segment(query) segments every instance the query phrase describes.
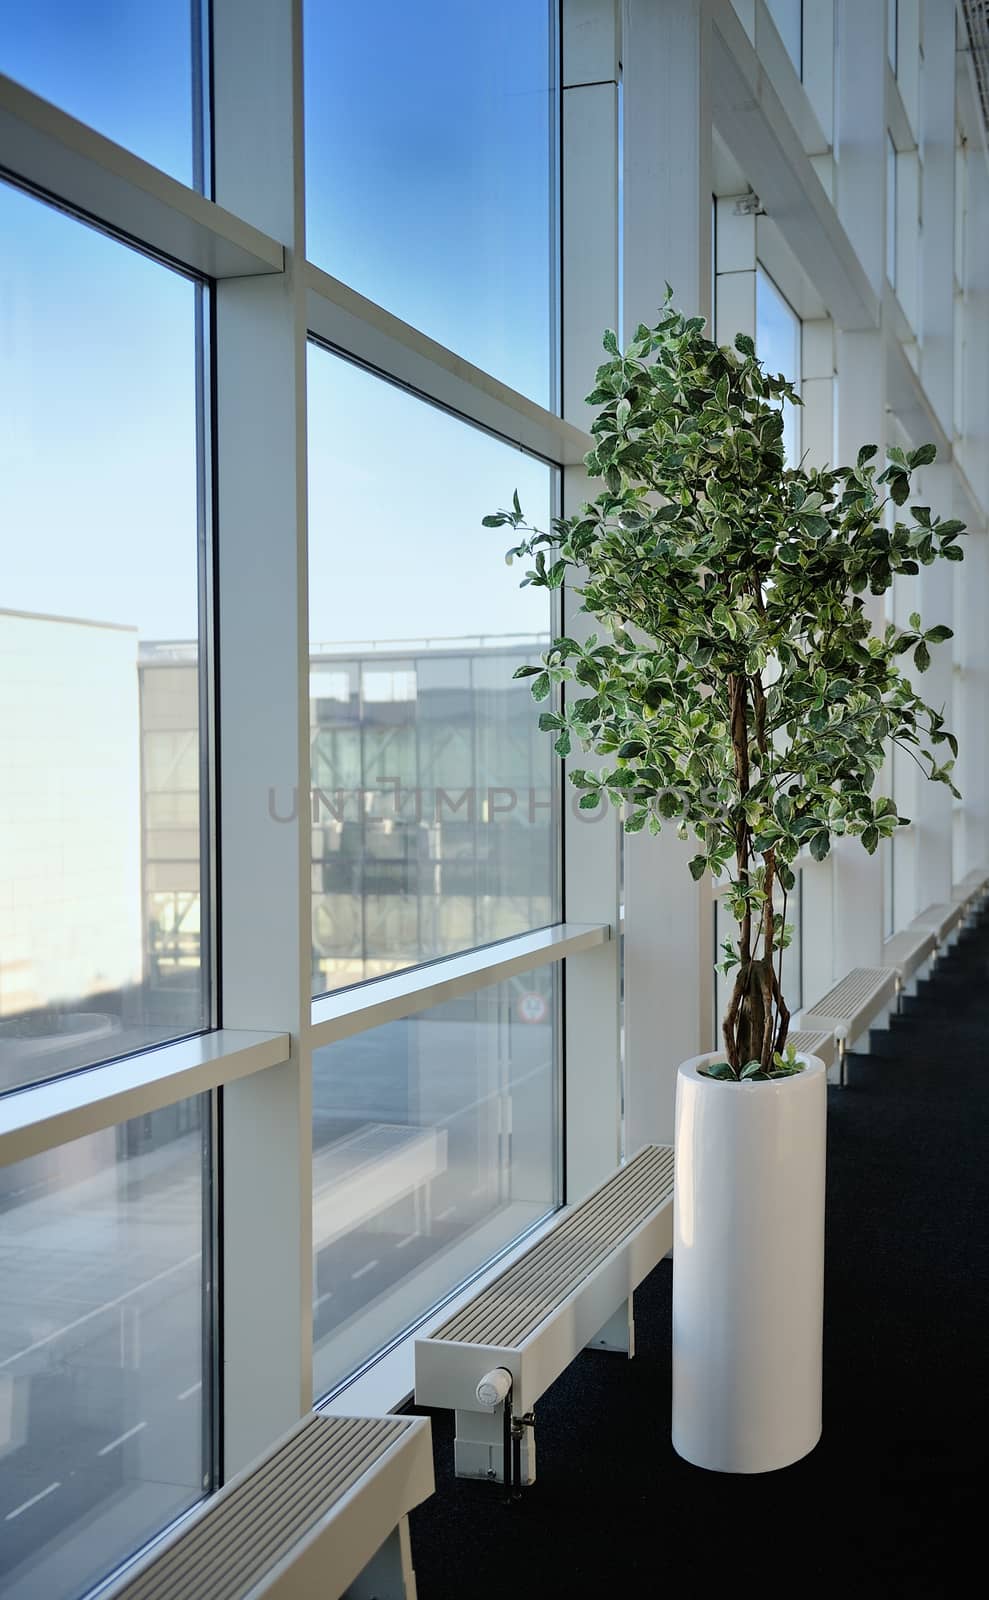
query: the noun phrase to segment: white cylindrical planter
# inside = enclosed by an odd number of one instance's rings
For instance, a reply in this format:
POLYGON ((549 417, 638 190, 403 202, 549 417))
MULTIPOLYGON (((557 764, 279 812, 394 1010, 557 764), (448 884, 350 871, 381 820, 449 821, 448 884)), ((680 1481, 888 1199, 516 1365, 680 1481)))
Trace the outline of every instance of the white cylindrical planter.
POLYGON ((805 1071, 788 1078, 753 1083, 710 1079, 699 1070, 724 1055, 697 1056, 679 1067, 676 1102, 673 1293, 673 1444, 681 1458, 714 1472, 757 1473, 783 1468, 807 1454, 820 1439, 821 1415, 826 1113, 826 1070, 818 1058, 805 1056, 805 1071))

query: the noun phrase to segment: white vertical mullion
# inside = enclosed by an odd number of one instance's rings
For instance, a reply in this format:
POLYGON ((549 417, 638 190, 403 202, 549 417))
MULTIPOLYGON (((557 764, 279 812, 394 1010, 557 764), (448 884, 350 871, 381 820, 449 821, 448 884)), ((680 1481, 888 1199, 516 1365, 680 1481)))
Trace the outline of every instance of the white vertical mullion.
POLYGON ((918 268, 920 311, 920 374, 929 402, 949 438, 952 434, 954 385, 954 233, 956 120, 955 115, 955 0, 925 0, 925 59, 920 81, 923 177, 922 209, 923 219, 918 268))
MULTIPOLYGON (((958 570, 962 597, 960 655, 962 669, 960 725, 957 729, 962 759, 960 788, 963 795, 963 872, 989 864, 989 757, 985 732, 989 719, 989 644, 985 621, 989 606, 989 534, 984 521, 974 523, 967 494, 960 496, 956 514, 969 524, 963 565, 958 570)), ((973 489, 983 508, 989 505, 989 173, 980 147, 973 141, 966 150, 967 212, 963 263, 964 298, 958 309, 965 319, 965 357, 962 378, 962 423, 965 433, 955 445, 973 489)))
MULTIPOLYGON (((593 419, 583 400, 603 359, 600 340, 604 329, 618 324, 618 0, 563 0, 562 165, 563 170, 562 309, 563 405, 564 417, 585 429, 593 419)), ((566 1200, 577 1201, 615 1168, 621 1149, 621 1101, 619 1027, 620 983, 618 938, 566 961, 564 1018, 566 1065, 566 1200)), ((577 814, 572 787, 564 791, 564 886, 566 919, 604 922, 618 928, 618 819, 610 805, 603 816, 589 822, 577 814)), ((564 470, 563 513, 572 515, 592 491, 583 468, 569 467, 564 470)), ((589 632, 588 619, 579 614, 579 600, 570 589, 563 596, 563 631, 575 637, 589 632)))
POLYGON ((286 244, 286 272, 279 276, 223 282, 216 289, 216 378, 221 970, 221 1005, 226 1026, 283 1029, 292 1036, 288 1063, 225 1088, 222 1102, 223 1420, 225 1477, 241 1467, 310 1408, 312 1396, 310 951, 305 277, 302 118, 301 0, 273 7, 265 0, 213 0, 216 198, 286 244))
MULTIPOLYGON (((624 137, 624 326, 629 339, 637 323, 655 324, 669 281, 679 310, 688 315, 712 316, 711 247, 712 210, 711 125, 707 72, 708 16, 701 0, 624 0, 622 41, 624 137)), ((670 824, 656 838, 645 832, 625 837, 625 1019, 626 1147, 630 1154, 648 1141, 672 1141, 678 1063, 712 1044, 713 988, 713 914, 709 883, 695 884, 686 866, 697 844, 679 838, 670 824)))

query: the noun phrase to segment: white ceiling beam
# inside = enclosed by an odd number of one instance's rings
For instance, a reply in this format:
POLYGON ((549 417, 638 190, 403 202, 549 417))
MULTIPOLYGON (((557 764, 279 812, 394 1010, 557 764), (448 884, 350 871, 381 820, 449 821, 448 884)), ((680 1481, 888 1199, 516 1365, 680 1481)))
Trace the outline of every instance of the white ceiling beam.
POLYGON ((838 326, 844 330, 878 328, 880 317, 879 302, 794 127, 729 0, 712 0, 711 102, 718 131, 818 292, 838 326))

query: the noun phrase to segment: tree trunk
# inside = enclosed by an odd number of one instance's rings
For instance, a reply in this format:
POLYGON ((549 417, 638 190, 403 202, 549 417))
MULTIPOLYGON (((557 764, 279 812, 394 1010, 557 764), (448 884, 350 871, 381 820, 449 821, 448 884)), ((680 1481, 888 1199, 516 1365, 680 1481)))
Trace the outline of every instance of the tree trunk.
POLYGON ((767 1020, 767 997, 771 1008, 774 977, 771 960, 764 957, 752 960, 741 976, 742 981, 740 1002, 732 1028, 735 1044, 733 1067, 737 1072, 750 1061, 762 1059, 767 1020))

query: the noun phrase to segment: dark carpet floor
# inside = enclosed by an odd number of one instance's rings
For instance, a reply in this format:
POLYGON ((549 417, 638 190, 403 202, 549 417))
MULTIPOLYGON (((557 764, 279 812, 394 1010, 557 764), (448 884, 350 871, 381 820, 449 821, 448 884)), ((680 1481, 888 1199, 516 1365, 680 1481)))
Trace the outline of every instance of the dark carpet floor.
POLYGON ((989 1368, 986 1119, 989 1100, 989 914, 983 914, 885 1033, 873 1035, 870 1054, 850 1057, 849 1088, 829 1090, 829 1128, 824 1433, 814 1453, 785 1471, 755 1478, 709 1474, 679 1461, 670 1444, 670 1263, 662 1263, 636 1294, 637 1357, 584 1352, 537 1406, 538 1481, 507 1507, 499 1486, 456 1480, 452 1474, 452 1415, 433 1412, 438 1492, 411 1519, 420 1600, 534 1600, 538 1597, 715 1596, 797 1597, 816 1594, 955 1597, 984 1587, 983 1516, 987 1515, 987 1372, 989 1368))

